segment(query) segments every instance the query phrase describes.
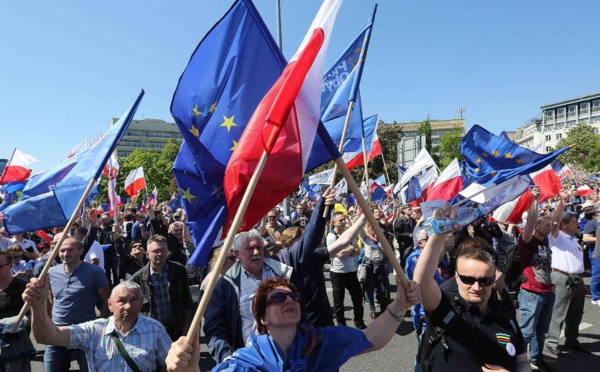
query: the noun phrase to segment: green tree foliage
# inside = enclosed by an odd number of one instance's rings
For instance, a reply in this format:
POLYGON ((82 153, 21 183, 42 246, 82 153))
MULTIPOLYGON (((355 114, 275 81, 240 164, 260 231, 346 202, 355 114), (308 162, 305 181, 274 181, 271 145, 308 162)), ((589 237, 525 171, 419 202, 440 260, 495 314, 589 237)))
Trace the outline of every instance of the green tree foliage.
POLYGON ((440 159, 438 163, 441 170, 445 169, 452 161, 456 157, 460 162, 464 159, 461 152, 460 147, 462 132, 461 127, 455 127, 450 131, 446 132, 441 139, 439 147, 440 159))
MULTIPOLYGON (((127 196, 124 188, 127 175, 136 168, 143 167, 147 186, 150 194, 156 185, 159 201, 169 200, 177 187, 172 170, 174 162, 179 150, 180 144, 174 139, 170 139, 161 152, 156 152, 148 150, 137 149, 132 154, 125 158, 118 158, 120 167, 117 179, 117 193, 121 196, 127 196)), ((107 177, 102 177, 99 187, 99 201, 106 201, 108 194, 108 182, 107 177)))
POLYGON ((421 136, 421 135, 425 135, 426 139, 426 149, 431 155, 432 151, 432 144, 431 135, 432 131, 430 121, 427 119, 421 123, 417 129, 417 134, 421 136))
POLYGON ((571 145, 576 145, 561 155, 558 159, 561 164, 568 164, 580 167, 589 172, 598 170, 600 167, 600 135, 596 134, 594 128, 587 124, 580 123, 568 131, 566 138, 562 138, 556 145, 556 150, 571 145))

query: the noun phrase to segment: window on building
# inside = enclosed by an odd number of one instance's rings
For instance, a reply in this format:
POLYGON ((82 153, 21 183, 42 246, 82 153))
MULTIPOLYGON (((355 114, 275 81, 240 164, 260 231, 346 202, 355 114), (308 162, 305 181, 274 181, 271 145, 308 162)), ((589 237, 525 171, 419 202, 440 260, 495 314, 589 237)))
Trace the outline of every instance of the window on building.
POLYGON ((575 126, 576 124, 576 120, 569 120, 571 121, 567 121, 567 127, 575 126))
POLYGON ((564 114, 565 110, 565 108, 563 107, 557 109, 557 114, 564 114))
POLYGON ((583 124, 587 124, 589 123, 589 119, 587 118, 581 118, 583 119, 579 119, 579 123, 583 124))
POLYGON ((584 103, 580 103, 580 109, 583 110, 588 109, 588 103, 586 102, 582 102, 584 103))
POLYGON ((591 118, 591 123, 596 123, 600 122, 600 116, 596 116, 591 118))
POLYGON ((554 115, 554 111, 552 110, 546 110, 545 113, 546 118, 551 119, 552 119, 554 115))
POLYGON ((559 140, 562 138, 562 134, 558 133, 556 135, 556 139, 559 140))
POLYGON ((563 122, 559 123, 556 125, 557 130, 558 129, 563 129, 565 125, 565 123, 563 122))
POLYGON ((546 135, 545 138, 546 141, 550 141, 551 139, 551 135, 546 135))
POLYGON ((596 112, 600 111, 600 99, 597 99, 592 101, 592 112, 596 112))
POLYGON ((550 146, 546 146, 545 152, 547 153, 552 151, 552 147, 550 146))
POLYGON ((546 125, 544 129, 546 131, 552 131, 554 128, 554 126, 552 125, 546 125))
POLYGON ((569 105, 568 107, 568 111, 569 113, 573 113, 576 112, 576 105, 569 105))

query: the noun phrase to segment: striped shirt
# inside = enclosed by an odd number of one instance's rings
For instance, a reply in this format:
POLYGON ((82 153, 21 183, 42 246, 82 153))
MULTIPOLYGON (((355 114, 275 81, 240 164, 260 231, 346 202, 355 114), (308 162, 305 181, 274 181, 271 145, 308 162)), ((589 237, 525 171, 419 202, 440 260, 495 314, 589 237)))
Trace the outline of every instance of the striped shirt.
POLYGON ((171 340, 163 326, 156 320, 140 315, 138 320, 128 334, 124 335, 115 327, 113 317, 106 319, 99 319, 75 325, 69 326, 71 333, 69 348, 79 348, 85 350, 90 371, 131 371, 125 360, 121 355, 111 337, 111 334, 115 329, 127 352, 141 371, 146 372, 155 371, 158 363, 164 366, 166 357, 171 344, 171 340))
POLYGON ((258 334, 254 317, 251 307, 252 307, 252 301, 255 295, 257 289, 261 282, 266 279, 275 275, 271 268, 266 265, 263 265, 262 270, 262 280, 257 280, 243 268, 241 270, 240 284, 241 288, 239 301, 240 307, 240 312, 242 323, 243 338, 245 343, 251 334, 258 334))

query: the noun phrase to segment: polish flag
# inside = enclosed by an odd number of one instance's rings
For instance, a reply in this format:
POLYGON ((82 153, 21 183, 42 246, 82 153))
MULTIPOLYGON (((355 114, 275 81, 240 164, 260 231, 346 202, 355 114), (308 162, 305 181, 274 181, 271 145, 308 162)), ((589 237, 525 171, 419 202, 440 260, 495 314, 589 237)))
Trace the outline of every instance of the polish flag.
MULTIPOLYGON (((493 214, 493 218, 501 222, 518 224, 521 221, 523 213, 528 210, 533 202, 533 196, 528 189, 525 193, 518 198, 499 207, 493 214)), ((552 166, 548 165, 540 170, 529 175, 532 179, 534 185, 538 186, 540 190, 540 197, 539 202, 542 203, 552 198, 558 194, 563 187, 552 166)))
MULTIPOLYGON (((237 211, 245 191, 263 153, 268 153, 268 159, 259 180, 239 228, 240 231, 247 231, 267 213, 271 208, 295 190, 302 180, 316 134, 320 117, 321 90, 327 50, 334 22, 343 0, 325 0, 298 50, 275 83, 259 104, 242 135, 229 161, 224 178, 224 188, 229 211, 237 211)), ((235 213, 229 213, 224 231, 228 231, 235 213)))
POLYGON ((462 188, 463 186, 462 177, 459 163, 456 157, 443 171, 428 193, 426 200, 430 201, 432 200, 443 199, 445 202, 455 197, 462 188))
MULTIPOLYGON (((364 126, 365 140, 366 150, 369 161, 374 159, 377 156, 382 154, 381 146, 377 135, 377 131, 379 120, 379 115, 374 115, 364 120, 363 124, 364 126)), ((354 167, 364 165, 364 157, 362 149, 362 142, 357 151, 350 151, 342 153, 342 159, 345 161, 346 165, 351 172, 354 167)), ((360 139, 352 139, 347 142, 345 146, 347 146, 350 141, 357 141, 360 139)))
POLYGON ((148 199, 148 203, 149 205, 154 207, 157 203, 157 189, 156 186, 150 195, 149 195, 148 199))
POLYGON ((594 194, 594 190, 587 185, 583 185, 577 189, 578 196, 583 197, 593 194, 594 194))
POLYGON ((125 184, 125 189, 128 195, 132 198, 135 196, 137 196, 140 191, 146 188, 146 184, 145 179, 143 168, 139 167, 140 168, 135 169, 127 176, 125 184))
POLYGON ((39 162, 38 159, 30 155, 26 154, 15 148, 1 176, 0 177, 0 184, 11 182, 21 182, 27 180, 31 172, 28 166, 32 163, 39 162))
POLYGON ((108 186, 109 208, 110 215, 114 217, 114 215, 118 213, 118 208, 120 203, 120 198, 116 191, 116 180, 118 173, 119 169, 119 165, 114 153, 113 153, 105 166, 103 173, 106 172, 106 176, 108 176, 108 186))

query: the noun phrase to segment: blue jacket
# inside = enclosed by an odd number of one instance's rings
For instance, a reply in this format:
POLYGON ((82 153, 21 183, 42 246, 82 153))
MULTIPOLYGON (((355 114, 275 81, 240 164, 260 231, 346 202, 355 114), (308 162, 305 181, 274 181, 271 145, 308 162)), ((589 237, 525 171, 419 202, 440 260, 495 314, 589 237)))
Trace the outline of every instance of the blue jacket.
MULTIPOLYGON (((240 278, 242 267, 238 260, 217 282, 204 315, 205 320, 203 328, 207 341, 209 352, 213 358, 217 363, 221 363, 225 358, 229 356, 236 350, 245 346, 243 338, 241 314, 239 305, 240 287, 240 278)), ((276 275, 285 277, 289 279, 294 271, 291 267, 269 258, 265 258, 264 262, 276 275)))

